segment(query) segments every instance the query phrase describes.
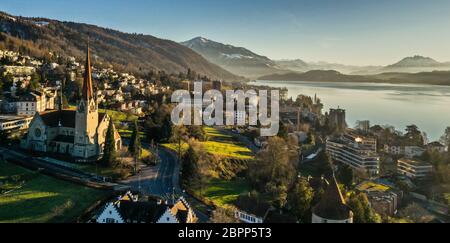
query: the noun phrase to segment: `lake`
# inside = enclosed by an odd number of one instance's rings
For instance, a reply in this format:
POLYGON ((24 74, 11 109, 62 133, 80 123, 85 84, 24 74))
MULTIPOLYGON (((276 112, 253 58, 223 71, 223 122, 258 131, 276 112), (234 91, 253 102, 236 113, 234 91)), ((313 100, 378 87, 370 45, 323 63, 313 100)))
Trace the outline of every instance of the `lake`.
POLYGON ((407 125, 414 124, 418 126, 420 130, 426 132, 430 141, 438 140, 444 132, 446 127, 450 126, 450 86, 425 85, 417 84, 398 84, 376 83, 351 83, 292 81, 256 81, 251 84, 260 85, 265 85, 273 87, 286 87, 289 91, 289 96, 294 98, 301 94, 312 96, 316 94, 322 101, 327 112, 330 108, 335 108, 339 107, 346 110, 347 122, 350 127, 354 127, 357 120, 370 120, 371 126, 376 124, 383 125, 391 125, 402 132, 407 125))

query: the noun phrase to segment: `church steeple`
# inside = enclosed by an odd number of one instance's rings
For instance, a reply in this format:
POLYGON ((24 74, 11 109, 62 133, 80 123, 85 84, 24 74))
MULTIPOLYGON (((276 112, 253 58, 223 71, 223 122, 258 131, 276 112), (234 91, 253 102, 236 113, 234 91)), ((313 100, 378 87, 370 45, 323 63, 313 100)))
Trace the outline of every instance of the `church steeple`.
POLYGON ((83 100, 89 100, 93 99, 93 92, 92 77, 91 64, 90 55, 89 40, 88 42, 87 49, 87 53, 86 60, 84 77, 82 89, 82 94, 83 100))

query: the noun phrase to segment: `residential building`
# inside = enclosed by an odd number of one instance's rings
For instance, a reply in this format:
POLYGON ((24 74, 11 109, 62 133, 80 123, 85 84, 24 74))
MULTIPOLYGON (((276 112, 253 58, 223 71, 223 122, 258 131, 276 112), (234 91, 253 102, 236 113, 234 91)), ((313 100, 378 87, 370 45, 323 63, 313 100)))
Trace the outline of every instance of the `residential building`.
POLYGON ((32 117, 15 116, 7 115, 0 115, 0 130, 3 131, 8 131, 8 132, 24 130, 28 129, 30 122, 31 124, 32 117))
POLYGON ((429 178, 433 172, 433 166, 429 163, 418 160, 404 158, 398 160, 397 168, 397 172, 402 175, 404 175, 409 178, 412 179, 418 179, 420 180, 429 178))
POLYGON ((350 208, 346 205, 345 201, 340 189, 334 176, 328 181, 328 185, 324 193, 321 198, 320 202, 313 208, 312 217, 312 223, 353 223, 353 213, 350 208))
POLYGON ((105 205, 95 220, 96 223, 122 224, 126 223, 130 224, 143 223, 196 223, 198 219, 193 210, 184 198, 180 198, 175 203, 170 204, 162 200, 153 199, 145 201, 139 201, 135 198, 130 200, 128 195, 134 196, 130 193, 127 193, 127 195, 105 205))
POLYGON ((431 152, 444 153, 446 150, 446 146, 440 143, 440 142, 434 141, 436 142, 432 142, 427 145, 427 150, 431 152))
POLYGON ((17 104, 17 115, 22 116, 33 116, 37 113, 43 112, 47 110, 53 110, 56 108, 55 106, 57 94, 56 90, 52 89, 44 89, 40 91, 31 91, 19 97, 17 104))
POLYGON ((368 133, 370 129, 370 121, 366 120, 364 121, 359 121, 358 120, 356 129, 362 132, 368 133))
POLYGON ((6 93, 6 91, 3 95, 3 99, 0 101, 1 105, 1 113, 5 114, 6 113, 10 114, 11 113, 17 113, 17 107, 18 97, 14 96, 10 93, 6 93))
POLYGON ((273 209, 270 204, 264 200, 260 200, 257 195, 252 195, 252 193, 248 193, 248 195, 241 195, 236 202, 235 217, 244 223, 254 224, 257 223, 264 223, 264 221, 269 212, 269 211, 273 209))
POLYGON ((420 156, 427 150, 423 148, 418 146, 400 145, 395 143, 391 145, 387 144, 384 145, 384 152, 388 153, 388 154, 400 156, 404 156, 408 158, 413 158, 419 156, 420 156))
POLYGON ((348 165, 355 170, 366 173, 370 176, 375 176, 379 174, 379 165, 380 159, 376 149, 377 145, 377 141, 375 138, 365 135, 361 135, 351 130, 347 130, 347 132, 337 137, 328 139, 326 143, 326 150, 333 161, 348 165))
POLYGON ((396 214, 399 203, 399 193, 395 192, 391 187, 386 185, 371 181, 365 181, 358 185, 355 189, 366 194, 368 198, 372 208, 379 214, 385 216, 392 216, 396 214))
POLYGON ((14 76, 27 76, 33 74, 36 70, 37 69, 33 67, 21 66, 2 66, 0 69, 0 71, 3 75, 10 74, 14 76))

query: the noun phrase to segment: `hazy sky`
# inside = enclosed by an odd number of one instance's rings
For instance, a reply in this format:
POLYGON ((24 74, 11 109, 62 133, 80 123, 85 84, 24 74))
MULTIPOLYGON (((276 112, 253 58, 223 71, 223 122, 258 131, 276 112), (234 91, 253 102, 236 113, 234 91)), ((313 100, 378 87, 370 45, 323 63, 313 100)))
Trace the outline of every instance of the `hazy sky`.
POLYGON ((325 61, 359 65, 372 64, 390 64, 404 57, 417 54, 432 57, 440 61, 450 61, 450 0, 279 0, 112 0, 38 0, 0 0, 0 10, 16 15, 47 17, 56 19, 90 23, 129 32, 143 33, 177 41, 184 41, 200 35, 224 43, 245 47, 257 53, 275 59, 291 59, 298 58, 310 61, 325 61))

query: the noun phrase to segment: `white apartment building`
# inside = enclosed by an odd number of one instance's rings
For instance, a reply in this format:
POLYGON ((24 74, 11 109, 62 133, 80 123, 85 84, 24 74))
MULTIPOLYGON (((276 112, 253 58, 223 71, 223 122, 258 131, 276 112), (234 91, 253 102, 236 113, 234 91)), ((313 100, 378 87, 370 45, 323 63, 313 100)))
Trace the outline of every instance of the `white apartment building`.
POLYGON ((352 131, 347 131, 346 133, 336 138, 328 139, 326 143, 326 150, 331 157, 331 159, 337 162, 345 164, 349 166, 355 170, 362 172, 367 172, 369 176, 374 176, 379 174, 380 165, 379 167, 380 158, 377 153, 376 148, 377 146, 376 139, 371 137, 363 136, 357 134, 352 131))
POLYGON ((433 171, 433 166, 429 163, 417 160, 407 159, 399 159, 398 161, 397 168, 397 172, 402 175, 404 175, 411 179, 425 179, 429 177, 432 173, 433 171))
POLYGON ((22 116, 33 116, 37 113, 55 109, 55 102, 57 94, 55 90, 48 89, 41 91, 32 91, 20 97, 17 103, 17 115, 22 116))
POLYGON ((6 131, 23 130, 28 129, 29 125, 32 121, 32 117, 8 116, 10 115, 0 115, 0 130, 2 131, 6 131))
POLYGON ((413 158, 417 156, 421 156, 426 150, 427 149, 417 146, 409 146, 395 145, 391 145, 385 144, 384 147, 384 151, 389 154, 394 155, 402 155, 408 158, 413 158))

